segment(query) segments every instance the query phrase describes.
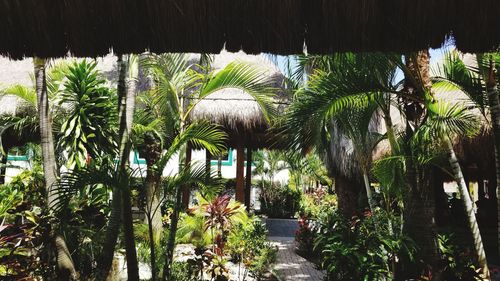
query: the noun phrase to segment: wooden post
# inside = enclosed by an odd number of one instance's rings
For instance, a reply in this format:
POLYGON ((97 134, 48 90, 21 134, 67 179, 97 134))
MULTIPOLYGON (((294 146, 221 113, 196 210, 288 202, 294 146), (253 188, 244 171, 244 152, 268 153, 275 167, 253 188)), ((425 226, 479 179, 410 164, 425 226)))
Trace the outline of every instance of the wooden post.
POLYGON ((205 167, 205 171, 207 175, 207 180, 208 182, 211 172, 211 154, 208 149, 207 151, 206 149, 206 156, 205 167))
POLYGON ((236 201, 243 203, 245 202, 244 181, 244 162, 245 156, 244 151, 244 147, 242 143, 239 143, 237 147, 237 153, 236 174, 236 201))
MULTIPOLYGON (((188 208, 189 206, 190 192, 190 188, 192 188, 188 185, 187 185, 183 187, 182 194, 182 204, 184 208, 188 208)), ((185 164, 187 168, 189 168, 191 163, 192 154, 192 150, 190 145, 187 145, 186 147, 185 164)))
POLYGON ((249 211, 251 206, 251 179, 252 175, 251 171, 252 167, 252 149, 249 147, 247 147, 247 152, 246 159, 247 163, 246 164, 246 172, 245 193, 245 204, 247 211, 249 211))

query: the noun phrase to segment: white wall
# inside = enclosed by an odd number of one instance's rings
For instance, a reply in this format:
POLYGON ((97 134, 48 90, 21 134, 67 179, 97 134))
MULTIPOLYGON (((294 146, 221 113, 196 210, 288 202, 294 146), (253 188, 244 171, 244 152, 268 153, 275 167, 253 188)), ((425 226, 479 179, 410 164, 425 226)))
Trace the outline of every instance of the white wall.
MULTIPOLYGON (((223 178, 236 178, 236 167, 237 151, 232 149, 228 153, 228 158, 222 161, 221 172, 223 178)), ((6 175, 6 182, 10 182, 11 178, 17 175, 24 169, 31 169, 31 160, 9 160, 8 165, 13 167, 7 168, 6 175)), ((144 159, 137 153, 132 152, 130 155, 129 160, 131 164, 131 168, 134 170, 137 177, 146 176, 146 164, 144 159)), ((179 162, 179 156, 175 154, 167 164, 163 172, 163 176, 173 175, 178 172, 179 162)), ((194 150, 192 153, 192 162, 203 165, 205 164, 206 156, 205 150, 194 150)), ((283 183, 287 183, 289 178, 289 174, 288 170, 282 170, 275 177, 276 181, 283 183)), ((217 171, 217 160, 212 160, 211 168, 213 172, 217 171)), ((252 179, 260 179, 260 176, 252 175, 252 179)), ((65 167, 61 167, 62 172, 66 171, 65 167)), ((244 172, 244 176, 246 176, 246 166, 244 172)), ((254 171, 255 167, 252 167, 252 171, 254 171)))

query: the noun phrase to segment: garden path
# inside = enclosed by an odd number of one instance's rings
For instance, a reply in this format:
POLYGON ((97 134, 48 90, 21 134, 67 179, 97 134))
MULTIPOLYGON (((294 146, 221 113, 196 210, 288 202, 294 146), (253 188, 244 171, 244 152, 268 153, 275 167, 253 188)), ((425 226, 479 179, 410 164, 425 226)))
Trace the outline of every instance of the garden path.
POLYGON ((304 280, 313 281, 323 281, 324 273, 316 269, 314 264, 295 253, 294 235, 298 225, 297 220, 293 219, 266 219, 266 223, 269 233, 268 239, 275 245, 278 247, 277 260, 274 268, 279 278, 283 281, 300 281, 304 280))

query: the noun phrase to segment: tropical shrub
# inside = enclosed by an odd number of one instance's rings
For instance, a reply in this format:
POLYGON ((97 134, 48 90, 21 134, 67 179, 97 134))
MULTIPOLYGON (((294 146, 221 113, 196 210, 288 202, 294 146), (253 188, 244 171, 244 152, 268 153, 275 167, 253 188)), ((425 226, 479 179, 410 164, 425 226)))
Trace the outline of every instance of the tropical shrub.
POLYGON ((8 184, 4 185, 0 185, 0 275, 7 280, 20 280, 33 278, 35 276, 42 276, 49 277, 50 270, 46 264, 46 260, 41 258, 45 252, 48 241, 49 226, 48 217, 42 211, 40 207, 43 203, 43 189, 40 188, 43 184, 43 178, 39 177, 39 169, 36 168, 32 171, 25 171, 17 176, 8 184))
POLYGON ((337 199, 336 195, 327 193, 327 190, 324 188, 317 188, 311 192, 302 194, 300 201, 300 215, 306 218, 319 218, 320 214, 326 212, 330 213, 337 208, 337 199))
POLYGON ((199 280, 194 273, 192 267, 189 263, 185 262, 173 262, 172 266, 171 279, 173 281, 192 281, 199 280))
POLYGON ((300 204, 300 217, 298 223, 298 228, 295 234, 295 240, 297 244, 297 249, 298 253, 304 256, 316 256, 318 255, 317 251, 312 251, 313 247, 313 242, 317 235, 316 234, 318 230, 318 221, 322 220, 323 217, 327 217, 336 211, 337 206, 336 195, 328 194, 326 188, 317 188, 311 192, 302 194, 300 204))
POLYGON ((312 226, 313 222, 309 220, 305 217, 301 216, 298 221, 298 228, 295 233, 295 240, 297 244, 297 251, 301 256, 306 256, 314 254, 312 250, 314 245, 314 239, 316 236, 313 230, 312 226))
MULTIPOLYGON (((270 271, 271 265, 275 262, 277 249, 267 240, 267 230, 264 224, 258 218, 254 217, 247 223, 237 225, 235 229, 228 239, 227 247, 234 263, 243 263, 251 276, 258 280, 262 279, 265 273, 270 271)), ((243 272, 243 281, 245 278, 248 272, 243 272)))
POLYGON ((382 224, 380 218, 371 215, 371 213, 366 213, 364 218, 353 217, 350 221, 346 219, 340 214, 336 212, 325 221, 321 221, 318 236, 315 240, 315 248, 321 252, 322 258, 322 266, 327 271, 327 280, 384 280, 391 279, 395 273, 396 264, 403 256, 407 259, 412 259, 415 251, 414 242, 405 235, 396 232, 392 232, 391 228, 382 224))
POLYGON ((439 248, 442 256, 441 264, 442 266, 442 280, 483 280, 480 273, 480 268, 476 264, 473 258, 473 253, 457 246, 456 240, 453 235, 444 235, 438 235, 439 248))
POLYGON ((262 188, 260 200, 261 204, 261 212, 269 217, 276 218, 290 218, 294 217, 299 210, 299 203, 301 195, 301 190, 289 188, 287 185, 282 186, 273 184, 265 184, 265 187, 262 188))

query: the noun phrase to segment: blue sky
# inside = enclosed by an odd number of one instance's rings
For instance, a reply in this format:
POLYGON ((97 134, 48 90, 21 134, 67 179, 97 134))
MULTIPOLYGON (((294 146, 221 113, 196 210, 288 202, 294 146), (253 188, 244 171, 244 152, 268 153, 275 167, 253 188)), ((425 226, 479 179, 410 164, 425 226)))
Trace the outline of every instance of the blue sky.
MULTIPOLYGON (((439 63, 443 57, 443 54, 448 51, 454 49, 455 47, 452 42, 445 42, 441 48, 435 49, 430 49, 431 63, 431 67, 437 63, 439 63)), ((280 70, 284 73, 287 71, 286 68, 286 61, 287 57, 285 56, 277 56, 277 63, 280 70)))

